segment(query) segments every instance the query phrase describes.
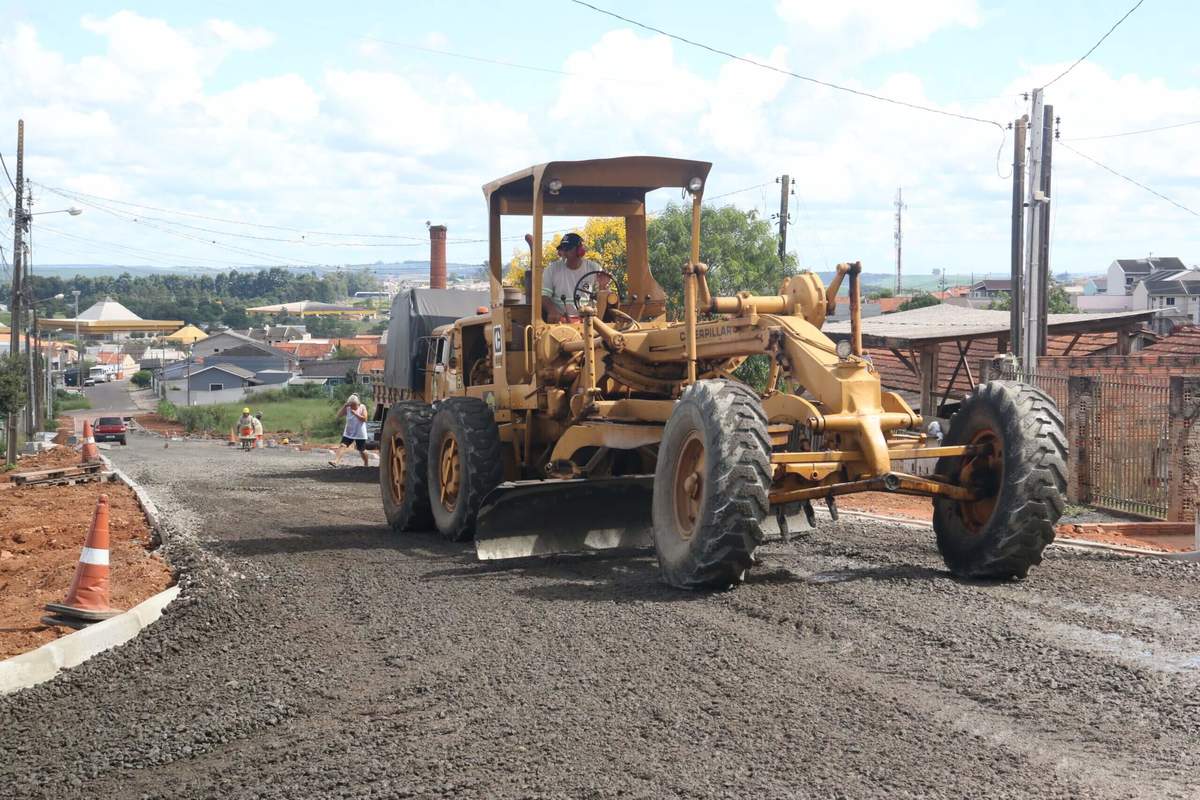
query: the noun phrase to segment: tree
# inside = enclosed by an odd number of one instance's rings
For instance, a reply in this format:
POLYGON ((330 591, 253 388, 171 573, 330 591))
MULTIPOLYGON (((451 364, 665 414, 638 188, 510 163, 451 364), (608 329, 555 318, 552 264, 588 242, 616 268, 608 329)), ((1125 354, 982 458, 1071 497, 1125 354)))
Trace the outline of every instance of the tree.
POLYGON ((25 386, 25 360, 19 356, 5 355, 0 358, 0 417, 6 417, 10 414, 14 414, 19 410, 24 407, 26 399, 25 386))
POLYGON ((873 300, 893 297, 894 293, 892 289, 887 287, 873 287, 867 294, 866 296, 868 300, 873 300))
POLYGON ((941 300, 928 292, 921 291, 916 293, 908 300, 900 304, 898 311, 907 311, 941 304, 941 300))
POLYGON ((302 323, 306 326, 306 331, 316 338, 340 338, 353 336, 355 332, 355 326, 349 321, 336 317, 328 317, 317 316, 305 318, 302 323))
MULTIPOLYGON (((759 218, 756 210, 743 211, 733 206, 715 207, 704 206, 701 213, 701 235, 700 260, 709 266, 708 281, 712 295, 731 295, 743 290, 758 294, 775 294, 784 278, 796 273, 796 258, 789 254, 784 265, 779 262, 776 234, 768 221, 759 218)), ((668 295, 668 309, 673 318, 679 318, 683 304, 682 268, 690 257, 691 208, 683 205, 671 204, 648 224, 648 241, 651 272, 668 295)))
POLYGON ((147 370, 140 370, 131 375, 131 382, 140 388, 145 388, 151 385, 152 379, 152 373, 147 370))
MULTIPOLYGON (((1047 311, 1054 314, 1076 313, 1079 311, 1072 302, 1064 287, 1056 282, 1051 282, 1047 296, 1047 311)), ((988 309, 999 310, 1011 310, 1011 293, 1005 293, 988 305, 988 309)))

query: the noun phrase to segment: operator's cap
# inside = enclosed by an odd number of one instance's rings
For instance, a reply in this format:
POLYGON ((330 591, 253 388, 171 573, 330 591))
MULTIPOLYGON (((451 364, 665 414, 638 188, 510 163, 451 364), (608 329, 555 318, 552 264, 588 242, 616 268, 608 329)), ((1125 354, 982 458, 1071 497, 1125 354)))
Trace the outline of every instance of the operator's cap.
POLYGON ((563 236, 557 248, 558 249, 571 249, 585 245, 582 238, 578 233, 570 232, 563 236))

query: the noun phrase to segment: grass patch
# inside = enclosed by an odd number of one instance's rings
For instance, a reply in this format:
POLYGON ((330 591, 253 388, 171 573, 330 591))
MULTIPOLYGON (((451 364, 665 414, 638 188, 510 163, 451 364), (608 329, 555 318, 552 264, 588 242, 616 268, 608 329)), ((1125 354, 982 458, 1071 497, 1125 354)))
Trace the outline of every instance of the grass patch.
POLYGON ((89 409, 92 407, 90 402, 87 397, 83 396, 70 394, 60 391, 56 396, 54 404, 54 409, 56 413, 68 411, 89 409))
POLYGON ((158 413, 165 418, 179 422, 190 432, 205 431, 224 435, 235 427, 243 407, 250 407, 253 413, 261 413, 264 432, 270 434, 290 433, 302 436, 306 441, 323 442, 339 440, 344 421, 334 417, 341 403, 324 396, 316 397, 298 397, 286 390, 265 392, 238 403, 187 407, 180 407, 168 401, 159 402, 158 413))

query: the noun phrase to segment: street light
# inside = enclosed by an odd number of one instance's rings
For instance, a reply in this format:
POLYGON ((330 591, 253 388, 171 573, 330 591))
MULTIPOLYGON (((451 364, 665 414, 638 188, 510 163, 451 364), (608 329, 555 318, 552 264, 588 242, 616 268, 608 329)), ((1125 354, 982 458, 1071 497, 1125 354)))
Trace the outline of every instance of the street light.
POLYGON ((83 209, 75 206, 68 207, 70 208, 49 211, 37 212, 29 212, 25 214, 26 217, 49 214, 60 213, 67 213, 72 216, 78 216, 83 213, 83 209))

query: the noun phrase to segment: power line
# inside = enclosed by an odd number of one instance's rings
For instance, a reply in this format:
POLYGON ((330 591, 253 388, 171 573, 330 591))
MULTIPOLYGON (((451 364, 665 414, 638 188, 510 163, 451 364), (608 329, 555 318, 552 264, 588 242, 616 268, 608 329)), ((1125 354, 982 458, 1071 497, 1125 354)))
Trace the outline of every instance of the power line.
POLYGON ((2 165, 6 177, 7 177, 9 184, 13 187, 14 191, 17 191, 16 186, 10 174, 6 163, 3 158, 3 154, 0 154, 0 165, 2 165))
POLYGON ((705 198, 705 201, 710 201, 761 188, 767 186, 767 182, 766 182, 728 192, 705 198))
POLYGON ((181 216, 203 219, 216 222, 264 229, 279 230, 305 234, 339 237, 376 238, 427 241, 426 237, 409 235, 344 232, 312 230, 294 227, 251 222, 155 206, 110 198, 36 183, 39 187, 69 199, 87 198, 97 201, 181 216))
POLYGON ((1099 140, 1151 133, 1188 126, 1200 124, 1200 119, 1190 121, 1152 128, 1136 130, 1104 135, 1081 137, 1074 137, 1069 140, 1074 142, 1099 140))
POLYGON ((1063 141, 1059 141, 1058 144, 1108 172, 1148 192, 1186 212, 1200 218, 1200 213, 1184 205, 1140 182, 1121 173, 1072 147, 1063 141))
POLYGON ((989 125, 1004 129, 1004 125, 996 121, 958 113, 884 96, 811 77, 735 54, 725 50, 678 35, 599 7, 583 0, 569 0, 572 2, 601 14, 700 49, 760 68, 814 84, 866 98, 930 113, 989 125))
POLYGON ((1042 87, 1044 89, 1049 87, 1072 71, 1072 70, 1090 56, 1125 20, 1142 5, 1145 0, 1138 0, 1091 48, 1061 73, 1042 87))

